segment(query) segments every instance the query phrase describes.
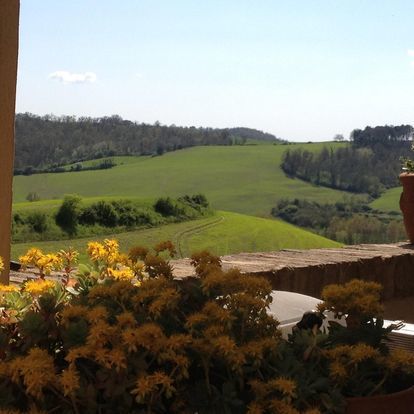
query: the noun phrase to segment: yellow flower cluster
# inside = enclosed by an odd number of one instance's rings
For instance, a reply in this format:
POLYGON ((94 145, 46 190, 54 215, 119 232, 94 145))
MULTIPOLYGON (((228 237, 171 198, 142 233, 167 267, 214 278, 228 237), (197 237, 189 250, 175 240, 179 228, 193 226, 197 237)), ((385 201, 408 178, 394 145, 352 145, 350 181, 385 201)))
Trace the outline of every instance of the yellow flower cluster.
POLYGON ((382 288, 380 284, 373 282, 369 282, 357 279, 355 279, 343 285, 332 284, 327 286, 322 290, 321 297, 324 302, 317 307, 321 311, 329 310, 338 315, 346 315, 358 318, 364 316, 369 318, 381 316, 383 312, 383 307, 380 302, 380 295, 382 288))
POLYGON ((4 293, 17 292, 20 290, 17 286, 13 285, 8 285, 0 284, 0 293, 4 293))
POLYGON ((115 279, 116 280, 131 280, 133 279, 135 275, 131 268, 127 267, 123 267, 120 269, 115 269, 109 268, 108 271, 109 276, 115 279))
POLYGON ((42 276, 50 274, 52 270, 61 270, 63 264, 62 259, 58 254, 44 254, 41 249, 36 248, 32 248, 24 255, 18 258, 24 269, 28 266, 33 266, 38 268, 41 275, 42 276))
POLYGON ((87 252, 90 258, 94 262, 102 262, 108 266, 112 266, 118 263, 120 254, 119 251, 119 243, 115 240, 105 239, 103 243, 95 242, 89 242, 87 246, 87 252))
POLYGON ((28 394, 36 398, 42 398, 42 392, 45 387, 54 383, 56 379, 53 357, 51 356, 44 350, 36 348, 32 348, 29 352, 27 356, 15 358, 8 365, 9 374, 11 379, 14 383, 18 384, 22 381, 28 394))
POLYGON ((358 368, 358 364, 368 360, 373 360, 380 364, 383 364, 383 357, 379 351, 371 346, 364 343, 358 343, 354 345, 340 345, 328 350, 324 351, 325 356, 330 360, 330 374, 333 379, 341 381, 349 378, 358 368))
MULTIPOLYGON (((300 414, 298 410, 294 408, 292 403, 296 393, 296 382, 289 378, 284 377, 280 377, 266 382, 258 379, 250 382, 251 387, 255 398, 253 402, 249 404, 247 414, 254 414, 277 413, 290 414, 300 414)), ((310 409, 305 413, 319 413, 319 411, 314 409, 310 409)))
POLYGON ((167 398, 171 396, 175 390, 172 379, 166 374, 160 371, 153 374, 148 375, 138 378, 135 388, 132 393, 137 395, 137 400, 142 403, 149 397, 150 397, 155 393, 164 393, 167 398))
POLYGON ((64 370, 61 374, 59 378, 60 383, 62 387, 64 396, 68 396, 72 395, 79 389, 80 385, 80 378, 79 373, 76 368, 74 364, 71 364, 68 369, 64 370))
POLYGON ((404 371, 410 373, 414 373, 414 353, 401 349, 394 349, 396 350, 391 350, 385 361, 387 368, 393 371, 399 370, 404 371))
POLYGON ((24 286, 24 290, 34 296, 37 296, 45 293, 56 287, 56 282, 48 280, 45 280, 39 279, 37 280, 33 280, 26 282, 24 286))

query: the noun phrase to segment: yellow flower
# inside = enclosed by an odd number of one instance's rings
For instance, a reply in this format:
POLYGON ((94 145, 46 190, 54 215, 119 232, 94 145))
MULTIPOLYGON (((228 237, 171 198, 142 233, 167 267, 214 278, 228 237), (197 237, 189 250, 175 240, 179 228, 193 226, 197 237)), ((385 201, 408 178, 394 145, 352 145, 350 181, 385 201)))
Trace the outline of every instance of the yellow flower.
POLYGON ((149 396, 156 391, 165 393, 167 397, 171 395, 175 390, 173 386, 173 380, 166 374, 162 372, 155 372, 154 374, 148 375, 138 378, 136 384, 136 388, 132 392, 132 394, 137 394, 137 398, 144 399, 149 396))
POLYGON ((25 283, 24 288, 25 291, 35 296, 40 295, 54 288, 55 288, 56 284, 54 281, 46 280, 42 280, 38 279, 40 280, 32 280, 25 283))
POLYGON ((83 306, 79 305, 66 305, 62 312, 62 324, 65 325, 70 322, 71 319, 80 318, 81 318, 85 317, 87 310, 87 308, 83 306))
POLYGON ((126 356, 123 350, 119 348, 114 348, 108 352, 107 357, 107 361, 106 365, 108 369, 114 368, 118 372, 122 369, 127 369, 126 356))
POLYGON ((350 358, 353 363, 358 363, 368 359, 374 358, 378 356, 379 356, 379 352, 375 349, 372 347, 363 343, 359 343, 355 345, 354 345, 350 351, 350 358))
POLYGON ((122 327, 133 327, 137 325, 136 319, 135 319, 134 315, 130 312, 123 312, 116 317, 119 325, 122 327))
POLYGON ((93 262, 102 262, 108 266, 112 266, 120 260, 119 245, 116 240, 105 239, 103 243, 95 242, 89 242, 87 248, 87 252, 93 262))
POLYGON ((25 255, 19 257, 19 260, 23 267, 25 267, 29 265, 34 265, 34 261, 35 263, 43 254, 43 252, 39 249, 34 247, 34 248, 29 249, 25 255))
POLYGON ((345 379, 347 376, 347 371, 345 366, 341 363, 337 361, 333 361, 330 365, 329 370, 330 368, 330 374, 333 378, 341 380, 341 379, 345 379))
POLYGON ((96 323, 102 320, 106 320, 108 316, 108 312, 104 306, 96 306, 88 311, 86 316, 90 323, 96 323))
POLYGON ((26 393, 36 398, 41 398, 42 394, 43 388, 54 383, 55 381, 55 370, 52 356, 51 356, 44 350, 36 348, 32 348, 27 356, 14 359, 9 365, 12 381, 16 383, 20 383, 20 378, 23 377, 23 382, 26 388, 26 393))
POLYGON ((257 402, 253 402, 249 404, 247 414, 262 414, 265 412, 261 406, 257 402))
POLYGON ((59 255, 53 254, 44 254, 40 249, 36 248, 31 248, 25 255, 18 257, 24 269, 28 266, 34 266, 38 268, 41 274, 49 274, 53 270, 60 270, 62 264, 62 260, 59 255))
POLYGON ((57 255, 53 254, 46 254, 37 259, 36 263, 35 261, 35 266, 38 267, 42 274, 49 274, 53 270, 60 270, 61 266, 62 266, 62 262, 61 258, 57 255))
POLYGON ((87 252, 90 257, 92 261, 97 261, 101 260, 105 253, 105 252, 104 248, 102 244, 98 242, 89 242, 87 246, 87 252))
POLYGON ((63 389, 63 394, 66 396, 74 394, 79 388, 80 386, 80 379, 79 374, 74 365, 70 365, 68 369, 63 371, 60 377, 60 383, 63 389))
POLYGON ((19 288, 17 286, 13 285, 8 285, 0 284, 0 293, 4 293, 17 292, 19 291, 19 288))
POLYGON ((108 271, 109 276, 115 279, 116 280, 130 280, 134 278, 134 272, 129 268, 125 267, 121 269, 115 269, 109 268, 108 271))
POLYGON ((296 387, 296 383, 292 380, 288 378, 280 377, 274 380, 270 381, 269 384, 270 385, 274 387, 285 395, 292 397, 295 395, 296 387))
POLYGON ((400 369, 404 371, 410 372, 414 372, 414 353, 401 349, 394 349, 396 350, 391 350, 385 361, 387 367, 393 371, 400 369))

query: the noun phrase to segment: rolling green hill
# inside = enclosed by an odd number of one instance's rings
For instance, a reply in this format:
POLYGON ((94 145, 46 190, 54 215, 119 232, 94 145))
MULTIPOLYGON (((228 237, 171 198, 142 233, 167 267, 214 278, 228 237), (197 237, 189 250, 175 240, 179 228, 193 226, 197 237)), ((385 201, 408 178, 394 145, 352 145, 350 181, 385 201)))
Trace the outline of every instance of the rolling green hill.
MULTIPOLYGON (((218 211, 214 216, 202 219, 180 223, 167 225, 155 228, 117 234, 112 236, 120 241, 121 247, 124 251, 136 245, 151 246, 160 241, 169 239, 174 242, 181 257, 188 257, 192 252, 207 249, 216 254, 221 255, 242 252, 267 251, 277 250, 285 248, 295 248, 304 249, 322 247, 336 247, 340 244, 291 225, 279 220, 274 220, 248 216, 231 212, 218 211)), ((85 260, 85 250, 88 239, 78 239, 69 241, 65 240, 61 241, 39 242, 34 245, 47 251, 54 251, 71 246, 78 250, 82 253, 81 260, 85 260)), ((12 246, 12 256, 16 259, 35 243, 21 243, 12 246)), ((99 237, 100 240, 106 237, 99 237)))
MULTIPOLYGON (((76 193, 85 197, 104 197, 109 196, 150 199, 167 195, 175 197, 185 194, 205 193, 213 208, 257 216, 269 216, 271 209, 279 198, 303 198, 323 202, 332 202, 342 199, 347 193, 326 188, 318 187, 300 180, 287 178, 279 166, 282 154, 288 148, 295 145, 261 145, 196 147, 168 153, 157 157, 116 157, 117 166, 113 169, 53 174, 41 174, 29 176, 17 176, 14 180, 14 202, 23 202, 29 192, 36 192, 43 199, 60 199, 65 194, 76 193)), ((319 150, 324 144, 300 144, 313 151, 319 150)), ((336 146, 347 144, 329 143, 328 145, 336 146)))
POLYGON ((399 204, 400 196, 402 192, 402 187, 396 187, 390 189, 385 192, 377 199, 373 201, 370 205, 372 208, 387 212, 390 211, 394 211, 399 212, 400 210, 399 204))

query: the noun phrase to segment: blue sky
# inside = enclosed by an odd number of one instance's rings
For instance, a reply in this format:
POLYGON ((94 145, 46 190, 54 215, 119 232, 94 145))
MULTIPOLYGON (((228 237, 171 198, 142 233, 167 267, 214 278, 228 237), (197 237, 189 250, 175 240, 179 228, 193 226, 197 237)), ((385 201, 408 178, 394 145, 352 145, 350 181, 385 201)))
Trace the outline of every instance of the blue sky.
POLYGON ((297 141, 315 141, 328 140, 338 133, 348 136, 351 130, 369 125, 414 123, 414 2, 393 0, 281 1, 205 0, 73 0, 67 1, 45 0, 21 0, 21 26, 17 105, 18 112, 97 116, 116 114, 138 122, 219 127, 244 126, 264 130, 286 139, 297 141))

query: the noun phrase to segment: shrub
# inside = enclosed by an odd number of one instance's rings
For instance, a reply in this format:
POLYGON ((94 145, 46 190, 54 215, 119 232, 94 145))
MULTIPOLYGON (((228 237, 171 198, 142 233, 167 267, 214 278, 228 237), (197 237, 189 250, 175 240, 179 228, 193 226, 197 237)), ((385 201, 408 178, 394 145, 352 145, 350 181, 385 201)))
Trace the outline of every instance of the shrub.
POLYGON ((66 195, 56 215, 55 221, 58 226, 64 231, 70 235, 76 234, 78 222, 79 214, 79 206, 81 199, 78 195, 66 195))
POLYGON ((48 228, 48 218, 46 214, 44 213, 35 211, 35 212, 30 213, 27 217, 26 221, 34 232, 41 234, 46 232, 48 228))
MULTIPOLYGON (((223 272, 220 259, 205 252, 193 255, 192 261, 197 277, 180 280, 173 278, 171 265, 161 256, 167 252, 174 254, 175 249, 171 242, 160 243, 152 250, 136 247, 127 255, 120 254, 117 241, 105 239, 104 243, 90 242, 87 249, 92 265, 80 265, 77 272, 73 272, 76 255, 74 251, 47 254, 33 248, 20 260, 25 264, 39 267, 41 279, 26 281, 21 287, 0 285, 2 308, 0 371, 0 410, 7 412, 52 412, 149 413, 250 414, 344 412, 343 395, 367 394, 385 390, 390 381, 396 383, 403 379, 410 383, 414 369, 414 357, 402 352, 392 353, 364 342, 349 345, 339 342, 333 347, 331 336, 309 330, 296 331, 287 342, 280 338, 277 321, 266 311, 272 299, 270 282, 260 278, 241 274, 236 268, 223 272), (44 275, 54 269, 61 269, 62 283, 44 279, 44 275)), ((338 313, 341 309, 367 316, 369 324, 378 310, 378 285, 353 282, 349 286, 326 289, 326 307, 338 313), (349 306, 342 296, 358 293, 349 306), (373 295, 368 302, 364 300, 364 295, 373 295)))
POLYGON ((97 217, 96 222, 103 226, 111 227, 115 227, 118 223, 119 218, 118 214, 116 210, 112 204, 103 200, 92 205, 92 207, 95 211, 96 217, 97 217))
POLYGON ((176 204, 174 202, 170 197, 165 197, 167 198, 160 198, 155 202, 154 206, 154 210, 160 214, 164 216, 174 216, 178 213, 176 204))

